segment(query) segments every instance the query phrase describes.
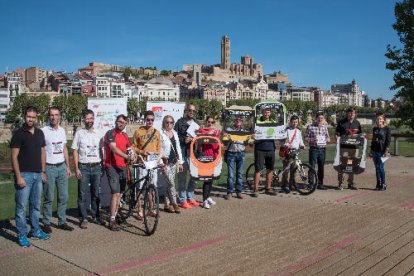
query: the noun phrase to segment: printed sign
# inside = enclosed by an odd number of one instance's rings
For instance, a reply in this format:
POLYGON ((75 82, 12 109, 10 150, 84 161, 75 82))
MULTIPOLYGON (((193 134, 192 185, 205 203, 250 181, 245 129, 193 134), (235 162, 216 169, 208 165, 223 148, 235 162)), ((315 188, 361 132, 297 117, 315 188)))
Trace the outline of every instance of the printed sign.
POLYGON ((254 130, 255 134, 255 140, 271 139, 280 140, 287 138, 286 123, 286 110, 285 106, 281 103, 277 102, 262 102, 255 105, 255 126, 254 130), (270 116, 267 120, 263 120, 262 110, 269 109, 271 113, 270 116))
POLYGON ((94 128, 103 134, 108 130, 114 128, 115 124, 116 117, 121 114, 127 116, 127 99, 125 98, 98 99, 91 98, 88 101, 88 109, 91 109, 95 114, 94 128))
POLYGON ((158 101, 148 101, 147 104, 147 110, 150 110, 154 112, 155 119, 154 120, 154 126, 157 130, 161 130, 162 126, 162 121, 165 115, 171 115, 174 119, 175 122, 183 116, 185 107, 185 103, 178 102, 158 101))

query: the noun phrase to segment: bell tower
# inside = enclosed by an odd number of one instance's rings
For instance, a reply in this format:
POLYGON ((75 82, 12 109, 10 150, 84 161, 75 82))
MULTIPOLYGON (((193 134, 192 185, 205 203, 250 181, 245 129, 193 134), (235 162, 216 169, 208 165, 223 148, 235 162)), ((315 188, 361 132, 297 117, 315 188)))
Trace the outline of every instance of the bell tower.
POLYGON ((228 35, 226 35, 222 37, 221 44, 221 69, 230 69, 230 40, 228 35))

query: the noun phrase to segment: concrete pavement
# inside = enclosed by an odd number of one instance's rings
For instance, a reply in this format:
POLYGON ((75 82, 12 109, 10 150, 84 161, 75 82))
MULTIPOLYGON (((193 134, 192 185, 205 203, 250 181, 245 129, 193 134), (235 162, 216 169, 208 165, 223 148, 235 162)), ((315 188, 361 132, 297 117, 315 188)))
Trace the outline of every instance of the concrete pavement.
MULTIPOLYGON (((414 275, 414 158, 395 157, 386 163, 388 189, 384 192, 375 192, 375 175, 372 161, 368 161, 367 171, 354 179, 359 190, 353 191, 347 189, 340 191, 334 190, 318 191, 307 197, 294 194, 279 194, 273 197, 262 194, 257 199, 247 196, 242 200, 234 198, 229 201, 223 199, 224 191, 213 191, 217 205, 208 210, 200 208, 185 210, 180 214, 161 213, 160 223, 156 233, 149 237, 144 235, 143 224, 130 217, 121 232, 113 232, 101 226, 91 224, 88 229, 82 230, 77 227, 71 232, 65 232, 54 228, 51 238, 46 241, 32 241, 33 246, 23 250, 15 243, 14 221, 1 223, 0 250, 0 275, 42 275, 116 274, 127 275, 187 275, 191 274, 212 275, 218 274, 299 275, 414 275)), ((336 186, 336 175, 331 165, 326 165, 327 186, 336 186)), ((76 223, 76 218, 69 216, 70 222, 76 223)))

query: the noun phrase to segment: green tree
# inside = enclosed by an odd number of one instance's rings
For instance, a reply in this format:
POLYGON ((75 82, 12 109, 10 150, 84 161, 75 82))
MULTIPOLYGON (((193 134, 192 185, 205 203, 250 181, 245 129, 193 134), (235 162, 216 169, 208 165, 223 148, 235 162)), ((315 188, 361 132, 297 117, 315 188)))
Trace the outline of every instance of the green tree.
POLYGON ((135 120, 137 116, 137 114, 140 110, 140 104, 136 99, 128 98, 127 105, 128 117, 129 115, 130 120, 135 120))
POLYGON ((412 129, 414 129, 414 117, 411 112, 414 108, 414 0, 403 0, 395 4, 394 12, 397 21, 392 25, 398 36, 401 43, 402 49, 395 46, 387 45, 387 51, 385 55, 391 62, 386 63, 386 68, 395 72, 393 77, 394 85, 390 87, 392 90, 396 90, 396 97, 400 97, 402 100, 401 104, 396 113, 396 116, 400 118, 404 123, 412 129))
POLYGON ((28 94, 24 93, 23 93, 14 98, 13 105, 13 106, 6 111, 6 121, 11 122, 15 125, 19 124, 22 120, 22 116, 24 111, 29 105, 29 98, 28 94))
POLYGON ((82 117, 82 111, 86 109, 87 109, 87 97, 85 97, 78 95, 69 95, 66 102, 67 104, 67 120, 72 122, 73 124, 75 121, 80 122, 80 121, 82 117))
POLYGON ((59 108, 59 111, 60 109, 62 115, 62 119, 66 119, 67 113, 67 106, 66 102, 67 98, 63 95, 59 95, 59 96, 54 97, 52 102, 52 106, 59 108))
POLYGON ((38 119, 39 123, 42 123, 46 121, 47 116, 47 112, 49 108, 50 104, 50 96, 46 94, 42 93, 43 94, 36 96, 28 98, 31 100, 32 105, 36 107, 38 111, 38 119))

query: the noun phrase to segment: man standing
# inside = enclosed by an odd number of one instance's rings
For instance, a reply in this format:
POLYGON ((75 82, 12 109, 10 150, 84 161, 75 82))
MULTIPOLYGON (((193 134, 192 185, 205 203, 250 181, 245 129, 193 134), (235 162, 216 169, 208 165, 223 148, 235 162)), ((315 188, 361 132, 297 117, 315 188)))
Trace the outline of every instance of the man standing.
POLYGON ((190 146, 191 142, 193 138, 187 132, 191 124, 197 124, 195 118, 196 112, 196 108, 194 104, 188 103, 186 107, 186 115, 178 120, 175 124, 174 129, 177 133, 180 141, 180 145, 182 152, 183 161, 184 161, 183 167, 183 171, 178 173, 178 193, 180 203, 180 207, 187 209, 192 208, 192 206, 199 206, 199 204, 194 198, 194 193, 195 183, 191 176, 186 189, 187 177, 187 172, 189 172, 190 146))
POLYGON ((51 107, 49 110, 49 116, 50 124, 42 128, 45 137, 46 145, 46 174, 47 180, 44 189, 43 216, 43 231, 49 235, 52 231, 51 226, 52 209, 52 205, 54 197, 54 189, 56 183, 58 192, 57 200, 58 206, 57 214, 58 216, 58 228, 67 231, 72 231, 73 227, 69 226, 66 222, 66 211, 68 195, 68 179, 71 175, 68 153, 66 146, 67 141, 65 132, 63 128, 59 126, 61 116, 60 111, 57 107, 51 107))
MULTIPOLYGON (((233 186, 234 178, 236 178, 236 197, 240 199, 244 199, 241 193, 243 188, 243 174, 245 158, 245 143, 241 141, 234 141, 231 139, 231 135, 227 134, 229 137, 229 144, 227 150, 227 161, 226 159, 228 169, 227 188, 227 194, 223 197, 227 200, 231 199, 233 191, 233 186)), ((227 131, 245 131, 241 128, 243 120, 241 116, 238 116, 234 118, 233 126, 228 128, 227 127, 227 131)), ((246 136, 246 142, 248 140, 246 136)))
POLYGON ((16 205, 15 210, 15 216, 18 239, 18 243, 23 247, 29 247, 30 243, 27 237, 28 234, 26 220, 26 204, 29 199, 29 213, 31 228, 29 235, 34 239, 46 240, 50 236, 41 230, 39 225, 40 207, 42 188, 42 183, 46 182, 45 165, 45 138, 43 132, 39 129, 35 127, 36 119, 38 113, 36 107, 29 107, 25 110, 24 117, 24 125, 16 131, 12 137, 10 145, 11 149, 11 160, 12 166, 15 176, 15 187, 16 191, 15 200, 16 205))
MULTIPOLYGON (((160 132, 153 127, 155 116, 152 111, 146 111, 144 115, 145 125, 136 130, 133 137, 133 144, 132 148, 137 154, 141 156, 148 161, 152 161, 157 160, 160 155, 161 147, 161 136, 160 132)), ((153 183, 157 188, 157 172, 152 170, 152 179, 153 183)), ((138 220, 142 220, 143 216, 140 204, 138 204, 137 217, 138 220)), ((139 176, 142 177, 146 176, 147 170, 139 168, 139 176)), ((138 188, 141 189, 141 183, 138 188)))
MULTIPOLYGON (((360 122, 356 118, 356 111, 354 107, 349 107, 346 112, 346 118, 339 121, 336 130, 336 136, 342 139, 347 136, 358 134, 362 133, 360 122)), ((351 158, 355 158, 358 154, 357 149, 353 148, 347 148, 346 145, 340 145, 340 156, 341 158, 346 155, 351 158)), ((354 190, 358 189, 354 185, 354 174, 349 172, 348 181, 348 188, 354 190)), ((344 178, 342 170, 338 170, 338 189, 341 190, 343 189, 342 186, 344 178)))
MULTIPOLYGON (((318 166, 317 171, 318 179, 318 183, 309 183, 312 185, 318 185, 317 188, 322 190, 326 190, 326 187, 324 185, 324 168, 326 153, 326 145, 330 142, 330 138, 327 127, 324 124, 324 115, 322 112, 318 112, 316 116, 316 121, 312 124, 308 126, 305 135, 305 140, 309 146, 309 162, 312 168, 316 170, 316 165, 318 166)), ((309 179, 313 179, 312 177, 309 179)))
POLYGON ((99 216, 99 193, 101 173, 101 156, 100 145, 101 135, 94 128, 94 112, 88 109, 84 112, 83 117, 85 127, 82 129, 76 132, 72 145, 75 171, 78 182, 78 205, 81 229, 86 229, 88 225, 87 217, 88 219, 87 208, 88 208, 86 196, 90 193, 91 199, 92 218, 94 222, 103 224, 99 216))
MULTIPOLYGON (((262 140, 255 140, 254 147, 255 172, 254 181, 254 189, 252 193, 252 197, 258 197, 258 186, 260 178, 260 172, 263 170, 264 164, 267 170, 265 194, 272 195, 276 195, 275 191, 271 189, 271 184, 273 176, 273 172, 275 163, 275 140, 271 139, 266 139, 262 140)), ((261 124, 271 123, 273 122, 270 118, 271 112, 270 108, 263 108, 262 111, 262 115, 256 123, 261 124)))
POLYGON ((127 152, 127 149, 131 146, 126 132, 124 132, 127 122, 127 117, 122 114, 117 116, 114 129, 109 130, 104 137, 104 151, 105 159, 104 163, 112 195, 110 206, 110 219, 109 228, 113 231, 119 231, 119 226, 116 221, 116 217, 121 197, 121 192, 123 192, 125 188, 127 179, 127 167, 131 157, 127 152))

